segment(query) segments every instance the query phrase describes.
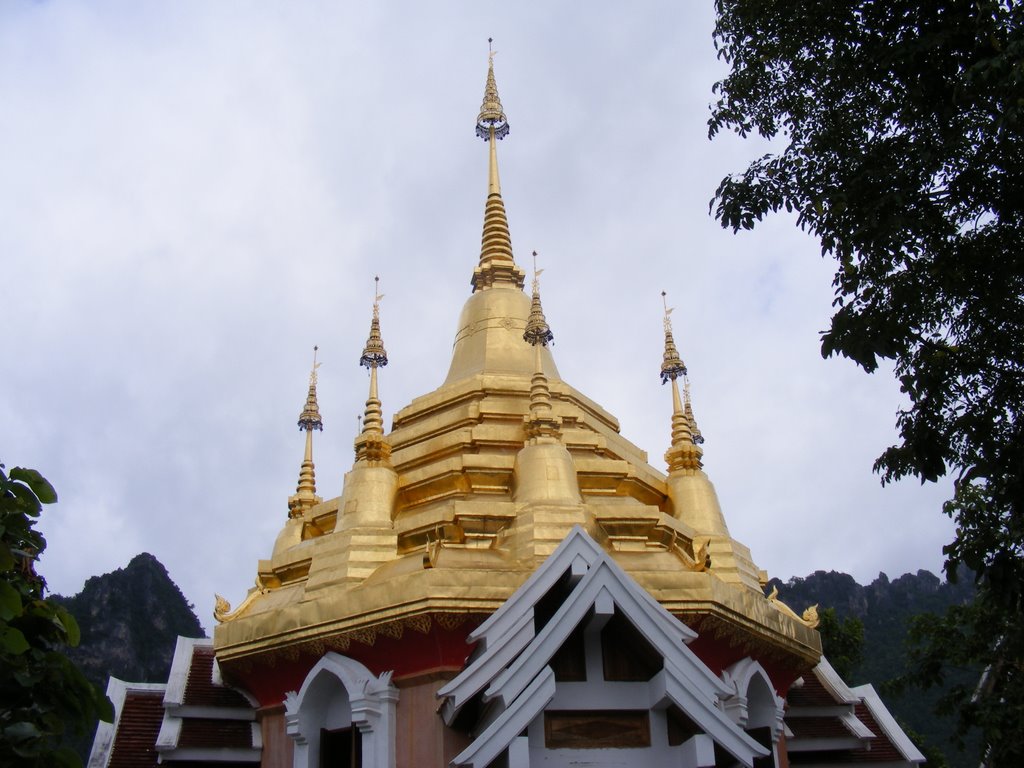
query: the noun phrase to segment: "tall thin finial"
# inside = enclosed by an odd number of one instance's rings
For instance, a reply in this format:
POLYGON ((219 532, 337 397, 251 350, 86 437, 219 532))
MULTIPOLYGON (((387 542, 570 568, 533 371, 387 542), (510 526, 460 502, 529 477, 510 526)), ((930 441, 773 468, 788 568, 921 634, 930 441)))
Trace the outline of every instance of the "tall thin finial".
POLYGON ((493 138, 500 140, 509 134, 509 126, 500 101, 493 70, 494 57, 497 52, 492 48, 493 38, 488 38, 489 49, 488 58, 489 65, 484 97, 477 119, 476 135, 485 140, 491 140, 493 130, 493 138))
POLYGON ((536 266, 537 251, 533 251, 534 273, 532 288, 532 296, 531 309, 523 337, 529 344, 545 346, 552 342, 554 337, 547 322, 541 305, 539 276, 544 270, 538 270, 536 266))
POLYGON ((317 362, 318 346, 314 346, 314 353, 306 402, 298 421, 298 427, 306 432, 306 442, 303 462, 300 468, 299 479, 296 490, 296 494, 290 497, 288 503, 290 517, 299 516, 307 509, 323 501, 316 495, 315 470, 312 454, 312 431, 324 429, 318 406, 316 389, 317 383, 317 370, 321 364, 317 362))
POLYGON ((560 437, 561 419, 554 414, 551 404, 551 395, 547 377, 544 372, 541 349, 553 341, 554 336, 547 322, 541 305, 539 276, 544 271, 536 266, 537 252, 533 250, 534 275, 532 285, 532 297, 531 308, 523 338, 535 348, 535 370, 531 380, 530 399, 530 412, 524 419, 527 436, 534 442, 552 442, 560 437))
POLYGON ((383 344, 380 328, 379 312, 380 302, 384 297, 380 292, 379 287, 380 277, 375 275, 375 286, 371 325, 368 340, 359 361, 360 365, 369 368, 385 367, 388 362, 387 354, 383 344))
POLYGON ((667 303, 666 292, 662 291, 664 318, 665 347, 661 369, 662 384, 671 381, 673 404, 671 445, 665 455, 671 473, 681 471, 690 473, 699 471, 702 466, 702 450, 698 444, 704 441, 697 429, 690 405, 689 386, 686 367, 681 358, 674 342, 670 316, 673 310, 667 303), (680 395, 678 381, 679 377, 683 378, 685 397, 685 407, 680 395))
POLYGON ((661 378, 663 384, 687 374, 687 369, 680 356, 674 342, 670 316, 673 310, 667 306, 666 292, 662 290, 661 295, 663 300, 664 316, 665 349, 661 369, 661 378))
POLYGON ((315 429, 322 431, 322 421, 318 407, 316 390, 317 382, 317 369, 321 366, 317 361, 318 346, 314 346, 313 362, 309 379, 309 387, 306 402, 298 421, 298 428, 309 431, 315 429))
POLYGON ((491 45, 493 39, 489 39, 488 70, 483 101, 477 117, 475 129, 476 135, 489 143, 488 197, 485 206, 485 214, 479 263, 474 272, 472 280, 474 291, 486 289, 495 284, 510 284, 522 289, 526 277, 514 260, 508 223, 501 192, 496 145, 498 141, 509 134, 509 125, 498 94, 493 65, 496 53, 491 45))
POLYGON ((384 460, 390 453, 390 447, 384 439, 382 407, 378 394, 377 369, 387 365, 388 357, 384 346, 380 329, 380 303, 384 296, 380 291, 380 277, 375 276, 374 298, 370 330, 367 343, 358 363, 370 370, 369 392, 362 421, 362 430, 355 442, 356 460, 384 460))

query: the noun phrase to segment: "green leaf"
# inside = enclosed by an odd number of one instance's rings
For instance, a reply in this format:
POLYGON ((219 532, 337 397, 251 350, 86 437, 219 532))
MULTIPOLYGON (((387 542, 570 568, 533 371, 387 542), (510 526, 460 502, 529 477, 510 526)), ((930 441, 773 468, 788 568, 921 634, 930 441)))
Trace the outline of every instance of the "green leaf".
POLYGON ((3 728, 3 732, 4 738, 9 740, 14 743, 23 742, 40 738, 42 735, 34 723, 25 721, 19 721, 3 728))
POLYGON ((55 503, 58 499, 56 491, 48 481, 36 470, 16 467, 11 469, 10 474, 10 479, 22 481, 31 488, 41 503, 46 504, 50 504, 55 503))
POLYGON ((64 607, 50 603, 48 604, 53 605, 55 618, 59 620, 66 634, 66 641, 69 646, 74 647, 79 645, 81 637, 80 628, 75 618, 64 607))
POLYGON ((6 621, 21 615, 23 609, 21 595, 7 580, 0 580, 0 620, 6 621))
POLYGON ((80 757, 69 747, 65 746, 60 748, 49 756, 52 759, 54 768, 81 768, 82 764, 80 757))
POLYGON ((15 566, 15 559, 7 542, 0 541, 0 571, 9 571, 15 566))
POLYGON ((31 648, 24 635, 19 629, 9 626, 0 626, 0 651, 16 656, 24 653, 31 648))

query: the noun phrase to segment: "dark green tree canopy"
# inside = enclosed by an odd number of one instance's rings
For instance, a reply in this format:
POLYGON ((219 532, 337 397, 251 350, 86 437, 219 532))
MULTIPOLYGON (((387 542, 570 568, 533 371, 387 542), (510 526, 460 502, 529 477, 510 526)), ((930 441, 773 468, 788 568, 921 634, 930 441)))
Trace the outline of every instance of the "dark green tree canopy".
POLYGON ((98 717, 111 721, 113 712, 109 701, 62 652, 79 641, 79 629, 72 615, 54 601, 44 597, 45 581, 34 570, 35 561, 45 547, 45 540, 34 526, 44 504, 54 503, 58 497, 49 482, 33 469, 12 468, 8 477, 0 463, 0 764, 45 768, 81 766, 79 756, 60 742, 67 732, 80 732, 98 717))
POLYGON ((969 691, 960 698, 966 720, 993 724, 988 743, 1006 745, 1000 764, 1023 764, 1024 736, 1008 740, 998 723, 1024 722, 1024 696, 1020 679, 1024 655, 1024 412, 1024 6, 1008 0, 828 0, 810 3, 787 0, 717 0, 716 46, 732 70, 720 84, 709 125, 711 137, 724 130, 773 138, 779 148, 721 182, 711 206, 724 227, 747 230, 772 211, 795 211, 798 225, 819 239, 823 254, 836 258, 834 317, 822 341, 823 355, 841 354, 872 372, 883 358, 892 360, 908 405, 897 413, 899 442, 885 450, 875 464, 884 482, 910 475, 927 482, 953 471, 956 491, 944 509, 957 523, 957 538, 945 548, 950 578, 963 563, 978 575, 983 616, 959 615, 957 627, 986 634, 973 661, 1001 670, 1001 678, 973 700, 969 691))

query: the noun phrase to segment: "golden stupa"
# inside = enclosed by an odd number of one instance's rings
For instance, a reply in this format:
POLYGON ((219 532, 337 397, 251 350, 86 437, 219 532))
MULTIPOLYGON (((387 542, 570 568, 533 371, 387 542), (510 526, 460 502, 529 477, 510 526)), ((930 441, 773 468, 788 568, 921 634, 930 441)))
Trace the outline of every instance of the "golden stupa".
MULTIPOLYGON (((284 669, 294 664, 298 681, 309 660, 333 649, 358 657, 415 646, 434 632, 453 634, 464 658, 466 634, 502 605, 578 525, 665 608, 701 634, 694 647, 704 644, 721 666, 752 651, 791 680, 817 663, 822 650, 813 624, 762 593, 765 576, 752 561, 749 550, 730 536, 713 486, 702 468, 702 440, 693 415, 685 369, 674 340, 667 305, 662 380, 672 388, 671 441, 666 454, 668 475, 649 465, 645 452, 621 436, 616 418, 560 377, 549 344, 553 334, 545 319, 536 275, 529 295, 523 290, 527 275, 515 260, 498 174, 497 142, 509 133, 495 80, 492 55, 475 131, 489 146, 489 171, 480 256, 471 276, 472 290, 459 317, 447 376, 441 385, 399 410, 385 432, 377 373, 388 363, 381 332, 379 291, 373 304, 369 338, 359 362, 371 371, 361 435, 355 439, 355 460, 339 497, 322 501, 315 493, 311 432, 322 427, 316 401, 316 364, 299 426, 306 431, 306 450, 296 494, 290 500, 271 556, 257 564, 256 585, 235 609, 218 598, 214 650, 225 675, 272 701, 291 684, 284 669), (258 683, 274 667, 283 679, 273 692, 258 683)), ((396 663, 396 680, 428 668, 458 670, 460 660, 448 664, 443 656, 396 663)))

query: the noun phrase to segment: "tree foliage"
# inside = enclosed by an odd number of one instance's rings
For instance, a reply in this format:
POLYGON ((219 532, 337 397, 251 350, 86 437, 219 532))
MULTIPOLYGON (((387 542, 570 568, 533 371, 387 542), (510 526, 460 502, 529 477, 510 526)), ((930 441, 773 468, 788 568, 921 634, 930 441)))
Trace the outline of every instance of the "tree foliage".
POLYGON ((874 465, 885 482, 911 475, 930 482, 952 471, 955 493, 943 509, 957 524, 957 538, 944 549, 950 579, 962 563, 978 576, 977 605, 950 614, 940 625, 922 626, 917 661, 920 681, 938 680, 945 664, 967 662, 942 635, 951 632, 971 650, 971 660, 998 671, 976 692, 962 691, 958 699, 964 727, 978 722, 990 747, 989 765, 1024 765, 1024 599, 1024 134, 1024 6, 1011 0, 825 0, 813 4, 789 0, 717 0, 716 44, 731 73, 715 86, 718 96, 709 125, 711 137, 725 129, 775 139, 780 148, 721 181, 711 206, 724 227, 748 229, 771 212, 795 211, 799 226, 819 239, 823 254, 836 259, 834 317, 822 340, 822 354, 847 356, 870 373, 885 359, 891 360, 908 404, 897 413, 898 442, 885 450, 874 465), (1019 724, 1012 735, 1002 728, 1008 717, 1019 724))
POLYGON ((45 547, 45 538, 33 527, 43 505, 55 502, 58 497, 50 484, 35 470, 12 468, 8 477, 0 463, 0 765, 39 766, 81 766, 81 761, 73 750, 58 743, 67 730, 80 732, 98 716, 109 721, 113 717, 110 702, 67 658, 61 649, 78 644, 80 631, 74 619, 61 605, 44 598, 45 582, 34 570, 34 562, 45 547))
POLYGON ((839 618, 835 608, 829 607, 820 612, 818 629, 821 636, 823 654, 843 680, 851 680, 852 674, 857 668, 863 658, 864 636, 864 626, 862 621, 855 617, 839 618))

